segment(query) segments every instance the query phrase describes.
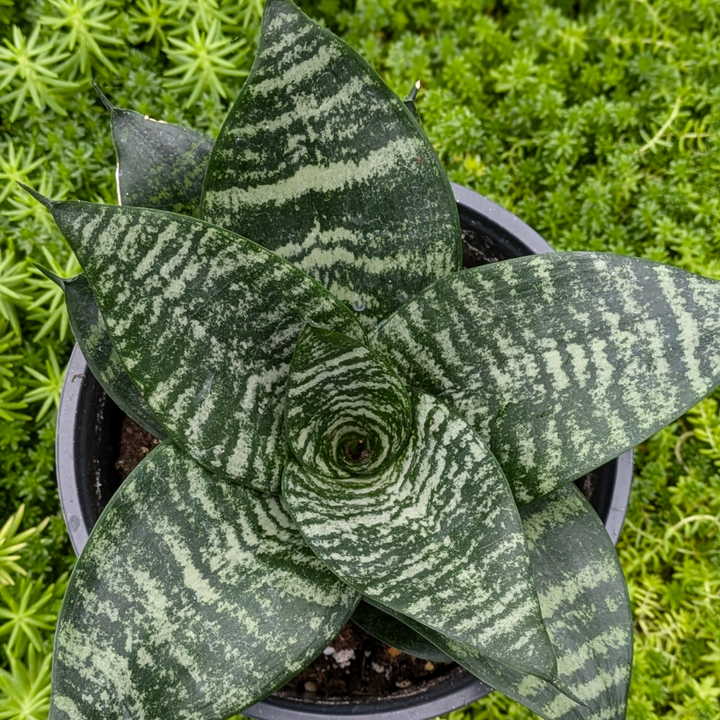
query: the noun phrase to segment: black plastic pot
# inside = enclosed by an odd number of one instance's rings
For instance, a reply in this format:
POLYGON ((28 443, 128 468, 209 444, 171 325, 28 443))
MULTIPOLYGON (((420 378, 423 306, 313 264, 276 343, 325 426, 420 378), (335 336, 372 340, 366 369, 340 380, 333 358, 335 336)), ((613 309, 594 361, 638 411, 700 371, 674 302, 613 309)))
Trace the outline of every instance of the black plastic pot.
MULTIPOLYGON (((58 484, 63 512, 74 549, 79 555, 104 507, 120 484, 120 477, 114 465, 119 453, 121 427, 124 416, 89 371, 80 349, 76 346, 71 357, 63 389, 58 419, 56 444, 58 484)), ((461 668, 455 667, 446 674, 423 686, 380 698, 292 698, 272 696, 245 711, 245 715, 273 720, 347 720, 349 716, 371 719, 396 720, 426 720, 465 706, 489 693, 491 688, 461 668)), ((453 185, 463 230, 465 267, 469 267, 526 255, 552 252, 551 246, 536 232, 514 215, 486 198, 461 186, 453 185)), ((632 479, 633 453, 628 451, 577 482, 603 520, 613 542, 617 542, 626 512, 632 479)))

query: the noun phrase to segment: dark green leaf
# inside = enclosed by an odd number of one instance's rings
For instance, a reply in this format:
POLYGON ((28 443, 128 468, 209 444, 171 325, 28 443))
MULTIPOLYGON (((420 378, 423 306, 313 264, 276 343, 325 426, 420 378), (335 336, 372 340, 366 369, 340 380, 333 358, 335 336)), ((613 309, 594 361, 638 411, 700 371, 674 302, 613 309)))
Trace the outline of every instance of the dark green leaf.
POLYGON ((396 458, 407 442, 412 422, 412 414, 410 398, 401 380, 385 361, 379 359, 360 342, 345 335, 308 325, 300 336, 292 360, 287 384, 285 425, 288 444, 300 463, 311 472, 337 477, 376 473, 385 468, 396 458))
POLYGON ((117 155, 117 187, 119 204, 161 209, 195 215, 199 209, 203 182, 207 165, 213 145, 212 140, 198 132, 113 106, 96 85, 96 89, 106 108, 110 111, 113 139, 117 155))
POLYGON ((534 578, 544 618, 557 659, 558 677, 553 685, 537 677, 523 676, 486 658, 406 618, 401 618, 482 680, 549 720, 621 720, 625 718, 632 665, 633 637, 631 616, 625 579, 614 547, 600 519, 582 494, 571 484, 522 509, 521 514, 530 551, 534 578), (582 705, 572 701, 571 696, 580 701, 582 705))
POLYGON ((168 442, 151 452, 115 494, 94 529, 74 571, 62 607, 54 650, 51 720, 126 720, 130 718, 198 718, 222 720, 263 698, 303 669, 334 637, 355 608, 359 596, 329 573, 305 544, 276 497, 235 484, 222 483, 168 442))
POLYGON ((566 688, 558 677, 552 682, 527 673, 522 673, 487 657, 481 655, 476 651, 427 627, 413 619, 373 599, 366 599, 379 610, 393 616, 399 621, 406 624, 477 677, 490 686, 524 705, 548 720, 555 720, 559 717, 563 717, 567 720, 580 720, 584 717, 580 713, 584 708, 575 695, 566 688), (548 714, 543 711, 551 706, 556 715, 548 714), (529 695, 523 694, 529 687, 531 691, 529 695))
POLYGON ((435 662, 452 662, 452 659, 407 625, 388 614, 366 602, 361 602, 353 614, 351 619, 366 632, 384 643, 410 655, 435 662))
POLYGON ((387 470, 376 475, 341 479, 312 474, 290 460, 283 476, 283 495, 298 527, 312 548, 332 571, 363 594, 514 668, 552 678, 556 672, 555 659, 542 620, 521 521, 509 487, 495 459, 471 427, 431 395, 413 393, 414 424, 407 448, 387 470))
POLYGON ((64 290, 69 319, 74 336, 93 375, 100 383, 107 393, 123 412, 157 438, 164 439, 166 434, 158 420, 133 383, 122 363, 120 356, 114 348, 104 320, 85 276, 81 274, 73 278, 60 278, 44 268, 39 269, 64 290))
POLYGON ((259 50, 251 72, 220 133, 211 157, 204 186, 202 218, 259 242, 294 263, 358 311, 365 328, 370 328, 434 280, 461 267, 460 225, 453 193, 434 151, 408 109, 354 50, 327 30, 314 23, 287 0, 268 0, 264 12, 259 50))
POLYGON ((394 361, 404 380, 447 401, 486 439, 505 472, 519 504, 527 504, 572 481, 637 444, 685 412, 720 383, 720 283, 658 263, 614 255, 590 253, 553 253, 487 265, 447 277, 402 308, 377 331, 372 345, 394 361))
POLYGON ((148 209, 72 202, 50 204, 53 215, 84 269, 123 365, 170 437, 206 468, 229 478, 243 478, 259 490, 277 491, 287 452, 282 436, 285 383, 292 354, 301 330, 308 321, 363 338, 363 333, 352 312, 314 281, 277 256, 243 238, 188 217, 148 209))
POLYGON ((418 92, 420 88, 420 81, 418 80, 413 86, 407 96, 403 100, 404 104, 410 111, 416 121, 420 122, 418 113, 415 102, 418 92))

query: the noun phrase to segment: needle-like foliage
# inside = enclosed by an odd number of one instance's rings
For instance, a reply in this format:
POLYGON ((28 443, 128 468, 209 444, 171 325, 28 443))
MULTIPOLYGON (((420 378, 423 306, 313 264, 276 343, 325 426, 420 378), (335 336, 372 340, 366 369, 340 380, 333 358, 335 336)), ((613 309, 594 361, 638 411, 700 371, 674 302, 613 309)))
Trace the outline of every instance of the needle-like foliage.
POLYGON ((7 519, 0 530, 0 586, 9 586, 14 585, 13 575, 26 575, 26 571, 17 562, 21 557, 21 551, 27 546, 27 540, 35 534, 41 532, 47 524, 47 519, 37 526, 23 531, 19 531, 23 519, 25 507, 21 505, 16 512, 7 519))
POLYGON ((69 77, 74 78, 79 75, 84 75, 90 67, 91 59, 103 65, 112 72, 117 71, 103 46, 122 46, 122 40, 113 33, 112 27, 117 21, 117 11, 111 7, 106 6, 106 0, 48 0, 54 14, 40 17, 40 24, 59 32, 59 51, 67 51, 68 58, 63 65, 63 70, 67 69, 69 77))
POLYGON ((50 677, 52 655, 40 653, 31 646, 24 661, 10 652, 6 652, 9 669, 0 668, 0 720, 45 720, 49 709, 51 688, 50 677))
POLYGON ((34 158, 34 148, 31 147, 27 153, 22 147, 16 151, 13 141, 9 140, 4 152, 0 157, 0 203, 4 201, 9 195, 17 189, 17 182, 27 182, 29 175, 43 163, 43 158, 34 158))
MULTIPOLYGON (((34 276, 29 279, 27 284, 31 288, 34 299, 27 307, 28 314, 26 319, 40 325, 31 342, 37 342, 55 329, 60 340, 65 340, 68 330, 68 318, 63 291, 37 267, 32 267, 29 272, 34 276)), ((72 253, 63 266, 53 257, 47 248, 42 248, 46 267, 59 277, 64 278, 73 277, 81 273, 81 267, 72 253)))
POLYGON ((11 587, 0 587, 0 638, 4 644, 7 652, 22 657, 30 644, 39 652, 42 653, 48 650, 43 631, 53 630, 57 619, 57 607, 55 607, 58 595, 62 596, 67 578, 63 577, 57 590, 55 584, 47 585, 42 577, 35 580, 24 578, 11 587))
POLYGON ((15 257, 13 253, 4 253, 0 249, 0 316, 8 322, 17 336, 22 335, 18 315, 18 308, 26 306, 29 300, 29 296, 25 291, 25 284, 30 275, 24 262, 15 262, 15 257))
POLYGON ((4 38, 4 47, 0 47, 0 90, 9 89, 0 96, 0 104, 13 103, 9 121, 15 121, 23 111, 26 100, 31 100, 37 108, 41 110, 48 106, 56 113, 63 115, 67 113, 57 95, 75 88, 74 82, 61 79, 55 69, 68 55, 58 49, 55 36, 44 43, 39 43, 40 27, 36 26, 29 38, 25 37, 19 27, 13 26, 12 39, 4 38))
POLYGON ((45 374, 32 367, 26 365, 24 369, 30 376, 28 383, 29 390, 24 397, 24 402, 28 404, 42 403, 35 417, 35 421, 40 421, 52 407, 59 408, 64 376, 64 371, 60 366, 55 352, 52 346, 47 346, 47 357, 45 361, 45 374))
POLYGON ((213 19, 207 30, 201 30, 198 22, 194 21, 190 27, 190 37, 183 39, 169 37, 170 48, 165 51, 170 60, 176 66, 166 72, 167 77, 182 76, 171 82, 167 86, 190 94, 185 104, 186 108, 192 106, 202 94, 206 93, 216 101, 227 97, 225 82, 226 78, 236 78, 246 76, 248 72, 239 68, 238 59, 242 59, 247 53, 244 41, 231 39, 223 34, 219 20, 213 19))

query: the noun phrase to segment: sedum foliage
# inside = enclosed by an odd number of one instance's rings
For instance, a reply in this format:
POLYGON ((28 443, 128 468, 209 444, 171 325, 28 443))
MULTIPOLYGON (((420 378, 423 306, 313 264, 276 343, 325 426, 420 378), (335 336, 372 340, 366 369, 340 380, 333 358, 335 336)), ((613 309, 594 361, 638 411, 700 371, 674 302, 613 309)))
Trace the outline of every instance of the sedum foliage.
POLYGON ((48 517, 36 526, 22 528, 26 506, 20 505, 16 512, 6 519, 0 531, 0 637, 2 641, 2 660, 0 666, 0 717, 4 719, 45 720, 49 708, 51 649, 57 615, 67 582, 67 574, 63 574, 56 583, 51 582, 53 570, 47 567, 43 568, 40 559, 51 540, 43 536, 49 521, 48 517))
MULTIPOLYGON (((357 47, 401 96, 420 77, 425 88, 419 108, 423 123, 451 178, 493 198, 534 226, 558 248, 609 250, 656 259, 717 278, 718 212, 717 80, 719 3, 611 0, 605 2, 456 0, 433 3, 323 0, 302 5, 357 47)), ((59 322, 34 341, 53 314, 53 297, 29 311, 50 289, 32 284, 34 261, 48 266, 43 247, 66 269, 71 258, 44 208, 19 193, 11 181, 24 180, 47 196, 113 201, 112 146, 98 102, 88 90, 91 73, 118 104, 207 132, 219 127, 228 105, 204 99, 208 74, 197 66, 180 87, 168 90, 207 49, 214 19, 226 46, 238 36, 252 49, 261 9, 257 2, 167 1, 56 3, 35 1, 24 3, 0 2, 0 249, 31 276, 14 290, 26 300, 11 302, 22 334, 0 320, 0 514, 6 518, 24 501, 29 524, 53 514, 44 546, 32 541, 25 563, 53 581, 71 562, 53 482, 53 412, 34 420, 46 400, 26 401, 34 388, 28 366, 47 378, 51 348, 63 367, 69 348, 59 322), (73 48, 55 38, 58 26, 67 30, 82 17, 73 48), (168 54, 180 48, 170 37, 192 47, 197 35, 203 44, 186 53, 190 60, 168 54), (190 111, 183 106, 199 85, 200 101, 190 111), (112 23, 112 43, 95 23, 112 23), (92 40, 116 73, 92 49, 92 40), (87 57, 85 71, 80 70, 83 46, 87 57)), ((689 517, 718 515, 717 406, 705 400, 701 415, 691 415, 660 433, 637 454, 638 477, 620 549, 636 616, 635 680, 628 709, 630 718, 715 718, 719 712, 718 531, 710 519, 690 520, 666 537, 666 531, 689 517)), ((530 713, 495 693, 456 717, 530 717, 530 713)), ((26 688, 45 672, 40 661, 25 659, 26 688)), ((214 72, 228 98, 234 98, 240 81, 214 72)), ((34 706, 40 720, 48 707, 34 706)))

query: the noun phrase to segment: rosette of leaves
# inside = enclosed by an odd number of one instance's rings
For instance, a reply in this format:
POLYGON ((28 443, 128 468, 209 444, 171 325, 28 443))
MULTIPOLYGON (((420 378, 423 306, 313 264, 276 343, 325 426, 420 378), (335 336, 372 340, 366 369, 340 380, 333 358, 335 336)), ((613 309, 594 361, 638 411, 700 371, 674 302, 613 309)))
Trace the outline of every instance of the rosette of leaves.
POLYGON ((47 205, 85 271, 79 277, 55 280, 65 291, 71 325, 93 372, 126 412, 164 440, 135 470, 108 504, 75 568, 59 618, 53 667, 52 719, 225 718, 269 695, 319 655, 355 610, 358 623, 410 652, 452 660, 548 720, 624 718, 631 670, 632 626, 623 574, 601 521, 571 482, 651 435, 720 384, 720 284, 658 263, 595 253, 563 253, 530 257, 462 271, 459 222, 450 186, 410 106, 398 99, 356 53, 285 0, 267 0, 256 62, 215 143, 197 133, 107 105, 118 155, 118 206, 39 199, 47 205))

